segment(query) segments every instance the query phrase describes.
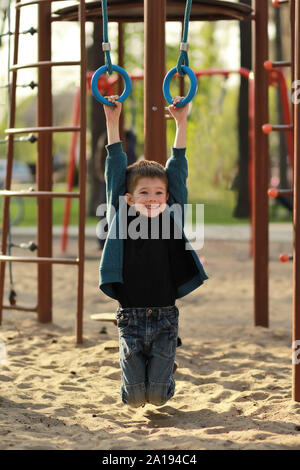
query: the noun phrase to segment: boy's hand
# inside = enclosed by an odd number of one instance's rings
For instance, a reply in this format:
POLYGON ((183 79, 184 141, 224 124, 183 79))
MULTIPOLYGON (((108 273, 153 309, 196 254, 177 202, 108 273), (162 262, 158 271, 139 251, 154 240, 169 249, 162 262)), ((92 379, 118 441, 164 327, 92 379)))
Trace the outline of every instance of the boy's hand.
POLYGON ((184 97, 178 97, 180 96, 172 98, 173 104, 168 107, 170 113, 176 121, 178 123, 182 122, 187 120, 187 117, 189 109, 189 103, 186 105, 182 107, 177 107, 174 105, 184 99, 184 97))
POLYGON ((107 96, 106 99, 110 102, 114 103, 114 106, 112 106, 104 105, 104 110, 107 122, 107 123, 114 122, 118 122, 121 112, 122 108, 122 104, 120 102, 116 101, 119 97, 118 95, 114 95, 110 96, 107 96))
POLYGON ((108 101, 114 103, 114 106, 104 105, 104 110, 106 118, 107 136, 108 140, 108 144, 113 144, 120 141, 119 126, 119 120, 122 108, 122 104, 116 100, 120 97, 118 95, 114 95, 106 97, 108 101))

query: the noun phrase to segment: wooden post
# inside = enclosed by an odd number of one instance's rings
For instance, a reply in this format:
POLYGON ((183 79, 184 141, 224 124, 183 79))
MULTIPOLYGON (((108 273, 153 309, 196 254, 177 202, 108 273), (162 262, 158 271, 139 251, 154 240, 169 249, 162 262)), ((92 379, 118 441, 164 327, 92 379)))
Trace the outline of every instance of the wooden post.
POLYGON ((165 74, 165 32, 166 10, 166 0, 144 0, 145 49, 144 70, 144 124, 145 146, 144 151, 145 159, 154 160, 164 165, 166 161, 167 154, 166 141, 165 100, 163 96, 162 87, 165 74))
POLYGON ((268 327, 268 283, 269 245, 268 228, 269 230, 268 199, 267 195, 269 176, 269 158, 268 137, 262 131, 263 124, 268 123, 268 73, 264 68, 264 63, 268 58, 268 0, 252 0, 255 16, 253 27, 253 46, 252 50, 253 58, 254 84, 254 105, 255 109, 254 124, 254 177, 253 222, 254 244, 253 248, 254 260, 254 320, 255 326, 261 326, 268 327))
POLYGON ((80 57, 81 61, 80 74, 80 137, 79 160, 79 187, 80 191, 79 210, 79 226, 78 249, 79 260, 78 269, 77 307, 77 329, 76 334, 77 344, 81 344, 83 341, 83 319, 84 297, 84 272, 85 250, 85 233, 86 205, 86 72, 87 68, 86 65, 85 24, 86 20, 85 7, 85 0, 80 0, 79 10, 80 34, 80 57))
MULTIPOLYGON (((38 134, 38 140, 37 147, 38 151, 37 162, 37 183, 38 191, 52 191, 53 158, 52 155, 52 132, 42 132, 38 134)), ((38 226, 38 256, 52 258, 52 198, 38 198, 37 220, 38 226)), ((52 267, 51 263, 38 263, 38 320, 43 323, 52 322, 52 267)), ((38 95, 37 124, 39 127, 48 126, 52 126, 52 97, 51 74, 51 67, 39 67, 38 74, 38 95)), ((38 61, 51 61, 51 1, 46 1, 38 4, 38 61)))
MULTIPOLYGON (((300 357, 299 353, 300 339, 300 257, 300 224, 300 193, 299 189, 300 181, 300 105, 298 95, 293 104, 294 106, 294 204, 293 208, 294 214, 294 226, 293 269, 293 349, 296 350, 293 359, 293 399, 300 403, 300 357)), ((300 68, 300 50, 299 46, 300 36, 300 0, 295 0, 295 19, 294 64, 294 79, 297 84, 296 88, 299 92, 300 68)))

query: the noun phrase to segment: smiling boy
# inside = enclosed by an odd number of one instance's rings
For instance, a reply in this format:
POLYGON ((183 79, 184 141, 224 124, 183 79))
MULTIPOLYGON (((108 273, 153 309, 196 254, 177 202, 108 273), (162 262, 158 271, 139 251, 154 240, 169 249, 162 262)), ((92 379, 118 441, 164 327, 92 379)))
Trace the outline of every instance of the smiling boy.
POLYGON ((127 167, 126 156, 122 150, 119 133, 119 118, 122 105, 115 100, 119 97, 113 96, 108 98, 116 106, 104 106, 106 118, 108 139, 105 177, 107 188, 107 214, 109 229, 100 264, 100 289, 110 297, 118 300, 117 320, 119 335, 120 363, 122 375, 121 397, 124 404, 136 407, 149 403, 159 406, 163 404, 173 396, 175 388, 174 374, 179 312, 175 304, 176 299, 184 296, 201 285, 207 277, 197 255, 188 242, 180 225, 180 238, 174 235, 182 219, 177 219, 170 209, 175 204, 183 210, 187 200, 187 164, 185 149, 188 106, 182 107, 175 106, 180 97, 175 98, 169 109, 176 122, 176 135, 172 155, 165 167, 154 161, 141 161, 127 167), (121 224, 125 220, 125 227, 121 224))

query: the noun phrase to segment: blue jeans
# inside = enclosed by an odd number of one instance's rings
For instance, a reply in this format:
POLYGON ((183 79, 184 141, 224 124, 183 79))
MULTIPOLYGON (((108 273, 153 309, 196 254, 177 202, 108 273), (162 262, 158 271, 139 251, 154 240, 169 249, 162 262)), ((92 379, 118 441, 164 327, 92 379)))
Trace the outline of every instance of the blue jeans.
POLYGON ((150 403, 160 407, 174 395, 175 383, 173 376, 173 369, 176 351, 178 328, 178 318, 179 312, 176 306, 168 307, 130 308, 117 308, 117 320, 119 335, 120 363, 122 374, 121 399, 123 403, 136 408, 146 403, 150 403))

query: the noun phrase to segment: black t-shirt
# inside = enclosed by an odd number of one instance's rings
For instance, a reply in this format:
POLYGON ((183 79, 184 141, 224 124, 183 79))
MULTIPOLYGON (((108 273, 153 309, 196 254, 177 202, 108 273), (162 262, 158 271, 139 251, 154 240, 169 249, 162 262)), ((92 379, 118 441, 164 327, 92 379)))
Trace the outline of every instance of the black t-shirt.
POLYGON ((118 300, 122 308, 129 307, 169 306, 175 304, 176 294, 176 287, 191 279, 198 271, 190 251, 185 250, 185 242, 183 238, 178 239, 174 238, 174 219, 170 216, 166 218, 167 213, 164 213, 164 220, 162 214, 152 218, 140 217, 143 229, 140 224, 135 224, 137 216, 127 216, 127 238, 123 240, 124 245, 123 250, 124 255, 123 262, 123 277, 124 283, 116 283, 115 287, 118 300), (170 224, 170 237, 163 227, 163 221, 170 224), (130 227, 134 227, 134 238, 140 231, 140 238, 133 239, 130 227))

